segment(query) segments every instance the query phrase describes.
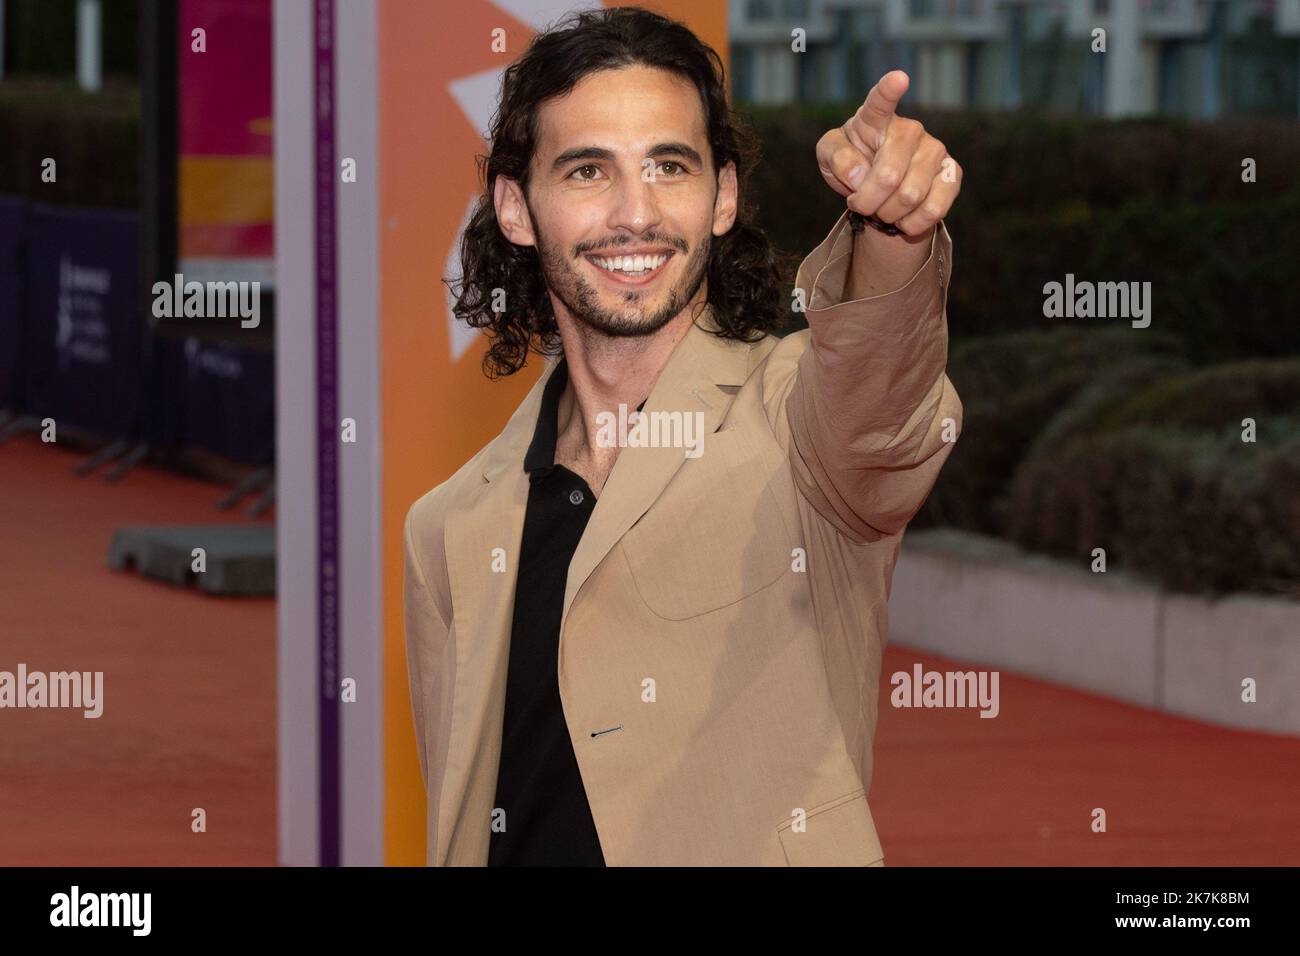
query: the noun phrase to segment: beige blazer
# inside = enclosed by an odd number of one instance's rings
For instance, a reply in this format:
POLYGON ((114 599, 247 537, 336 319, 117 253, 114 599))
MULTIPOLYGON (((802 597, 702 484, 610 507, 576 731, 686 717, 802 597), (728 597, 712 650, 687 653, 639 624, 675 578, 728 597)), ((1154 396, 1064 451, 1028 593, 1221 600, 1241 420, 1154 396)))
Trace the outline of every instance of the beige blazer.
MULTIPOLYGON (((940 226, 925 264, 905 287, 884 295, 840 303, 853 242, 844 217, 801 265, 796 286, 806 292, 808 330, 751 344, 723 340, 696 326, 677 344, 643 410, 702 414, 703 447, 622 447, 568 570, 557 669, 564 714, 605 858, 609 865, 883 865, 884 852, 868 805, 888 593, 904 526, 926 497, 960 427, 961 404, 945 373, 947 342, 945 305, 952 240, 940 226)), ((518 555, 529 485, 523 462, 552 362, 496 439, 410 508, 405 527, 405 606, 410 692, 428 802, 427 859, 430 865, 486 865, 493 816, 518 555)))

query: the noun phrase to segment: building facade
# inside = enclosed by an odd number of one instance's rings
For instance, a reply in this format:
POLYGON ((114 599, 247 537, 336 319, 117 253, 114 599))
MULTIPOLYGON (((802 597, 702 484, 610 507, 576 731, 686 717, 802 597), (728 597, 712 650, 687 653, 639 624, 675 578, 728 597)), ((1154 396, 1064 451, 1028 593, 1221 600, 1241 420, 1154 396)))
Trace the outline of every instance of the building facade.
POLYGON ((1025 108, 1114 116, 1162 113, 1199 119, 1228 115, 1300 115, 1300 0, 729 0, 733 90, 738 101, 756 104, 858 100, 883 72, 900 67, 912 76, 912 102, 931 108, 1002 110, 1025 108))

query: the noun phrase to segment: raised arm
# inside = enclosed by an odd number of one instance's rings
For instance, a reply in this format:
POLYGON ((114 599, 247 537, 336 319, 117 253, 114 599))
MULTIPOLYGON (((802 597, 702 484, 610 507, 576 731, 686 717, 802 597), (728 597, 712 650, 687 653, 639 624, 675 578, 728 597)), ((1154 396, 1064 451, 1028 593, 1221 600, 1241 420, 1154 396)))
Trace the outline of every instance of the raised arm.
POLYGON ((828 184, 846 198, 847 209, 897 227, 897 236, 868 225, 854 236, 846 213, 800 268, 796 284, 804 295, 812 345, 800 357, 797 374, 785 404, 791 434, 790 455, 799 489, 822 515, 855 540, 871 540, 901 531, 925 499, 960 430, 961 404, 945 372, 947 351, 946 298, 952 260, 951 240, 942 222, 960 190, 961 171, 941 143, 914 121, 896 116, 894 109, 907 87, 906 75, 896 70, 878 82, 854 117, 822 138, 817 147, 819 167, 828 184))

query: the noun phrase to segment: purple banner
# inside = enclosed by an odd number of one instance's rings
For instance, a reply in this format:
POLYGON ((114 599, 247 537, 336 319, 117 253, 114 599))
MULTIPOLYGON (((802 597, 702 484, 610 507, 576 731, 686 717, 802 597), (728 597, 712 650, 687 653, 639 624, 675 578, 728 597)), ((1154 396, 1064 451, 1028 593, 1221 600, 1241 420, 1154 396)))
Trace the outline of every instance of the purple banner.
POLYGON ((141 310, 139 279, 139 218, 137 213, 59 208, 32 204, 23 275, 23 349, 27 363, 25 410, 39 417, 52 417, 58 425, 77 426, 105 439, 130 438, 135 433, 142 405, 141 373, 144 323, 141 310))
POLYGON ((23 385, 20 379, 22 345, 22 256, 27 228, 28 202, 16 197, 0 197, 0 409, 21 409, 23 385))
POLYGON ((274 463, 275 394, 273 353, 190 337, 184 339, 156 338, 152 348, 161 395, 158 401, 150 403, 158 410, 152 438, 158 444, 196 445, 242 463, 268 466, 274 463))

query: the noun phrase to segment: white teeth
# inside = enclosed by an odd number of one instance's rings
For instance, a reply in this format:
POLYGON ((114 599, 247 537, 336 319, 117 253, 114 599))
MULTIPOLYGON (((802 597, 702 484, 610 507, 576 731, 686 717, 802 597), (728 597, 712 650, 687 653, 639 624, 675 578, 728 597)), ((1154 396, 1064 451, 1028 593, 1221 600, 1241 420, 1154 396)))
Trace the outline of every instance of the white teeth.
POLYGON ((669 256, 665 254, 648 256, 644 255, 628 255, 594 259, 598 265, 609 271, 615 271, 630 275, 635 275, 654 270, 663 264, 669 256))

